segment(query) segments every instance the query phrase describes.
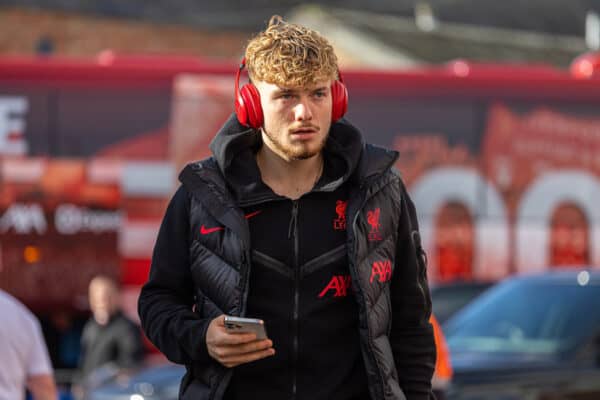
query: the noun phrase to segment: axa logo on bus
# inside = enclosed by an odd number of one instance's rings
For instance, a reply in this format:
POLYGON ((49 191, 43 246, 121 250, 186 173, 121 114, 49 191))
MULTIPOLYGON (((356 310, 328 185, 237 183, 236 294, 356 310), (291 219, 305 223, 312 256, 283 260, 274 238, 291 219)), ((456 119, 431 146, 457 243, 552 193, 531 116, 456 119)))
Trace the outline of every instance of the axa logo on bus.
POLYGON ((25 138, 25 116, 28 109, 28 102, 26 98, 21 96, 0 96, 0 155, 23 155, 27 153, 28 147, 25 138))
MULTIPOLYGON (((83 232, 99 233, 114 232, 118 231, 122 222, 122 214, 118 211, 94 210, 70 204, 61 204, 55 209, 53 217, 54 229, 61 234, 68 235, 83 232)), ((40 204, 35 204, 14 203, 0 216, 0 233, 5 233, 12 231, 17 234, 23 235, 34 234, 45 234, 48 229, 48 223, 46 215, 40 204)))

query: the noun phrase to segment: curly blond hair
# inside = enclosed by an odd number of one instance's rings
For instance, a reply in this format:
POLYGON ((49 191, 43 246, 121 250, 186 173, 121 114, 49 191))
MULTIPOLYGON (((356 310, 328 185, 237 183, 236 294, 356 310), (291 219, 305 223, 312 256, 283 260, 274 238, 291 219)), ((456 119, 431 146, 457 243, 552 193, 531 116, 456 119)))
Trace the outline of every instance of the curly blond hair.
POLYGON ((331 44, 321 35, 315 31, 299 25, 285 22, 280 16, 274 15, 270 20, 267 28, 250 40, 246 48, 245 57, 250 79, 254 81, 262 81, 284 87, 304 87, 326 79, 337 80, 338 72, 337 58, 331 44))

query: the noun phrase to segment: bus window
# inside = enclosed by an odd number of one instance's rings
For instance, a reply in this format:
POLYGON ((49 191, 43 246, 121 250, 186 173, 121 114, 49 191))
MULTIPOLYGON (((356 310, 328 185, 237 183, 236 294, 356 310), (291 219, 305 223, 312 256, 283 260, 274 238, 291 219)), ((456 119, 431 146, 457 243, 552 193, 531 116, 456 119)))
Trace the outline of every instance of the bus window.
POLYGON ((446 282, 459 279, 462 280, 472 280, 473 274, 474 230, 472 217, 467 209, 463 204, 455 202, 449 202, 442 206, 436 218, 436 244, 435 255, 436 259, 438 282, 446 282))
POLYGON ((585 216, 579 207, 570 203, 563 203, 556 208, 551 219, 550 250, 550 261, 552 266, 562 267, 565 266, 580 266, 589 264, 590 260, 589 255, 589 246, 588 223, 585 216))

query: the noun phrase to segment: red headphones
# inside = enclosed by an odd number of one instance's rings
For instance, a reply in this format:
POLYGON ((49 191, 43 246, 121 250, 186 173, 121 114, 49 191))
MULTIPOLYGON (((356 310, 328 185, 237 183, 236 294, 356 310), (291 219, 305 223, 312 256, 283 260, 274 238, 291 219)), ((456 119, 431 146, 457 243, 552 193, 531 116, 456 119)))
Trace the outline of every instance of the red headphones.
MULTIPOLYGON (((240 90, 239 83, 241 72, 245 66, 245 58, 243 58, 236 75, 235 86, 235 109, 238 120, 241 124, 256 129, 261 127, 264 121, 259 92, 255 86, 251 83, 247 83, 240 90)), ((331 85, 332 107, 332 123, 343 117, 347 110, 348 96, 347 89, 343 82, 341 74, 338 70, 339 79, 333 81, 331 85)))

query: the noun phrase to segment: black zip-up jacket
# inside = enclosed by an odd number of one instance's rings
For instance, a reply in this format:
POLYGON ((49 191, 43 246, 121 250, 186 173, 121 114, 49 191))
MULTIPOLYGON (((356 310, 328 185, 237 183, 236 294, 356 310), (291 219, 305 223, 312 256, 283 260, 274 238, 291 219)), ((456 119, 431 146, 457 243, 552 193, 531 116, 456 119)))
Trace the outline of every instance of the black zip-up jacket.
MULTIPOLYGON (((232 370, 223 367, 208 355, 205 342, 206 330, 211 320, 222 314, 247 316, 249 287, 253 255, 247 208, 273 196, 256 177, 257 169, 253 154, 260 145, 260 133, 241 127, 233 115, 211 144, 213 157, 187 166, 180 175, 185 191, 179 190, 167 210, 154 251, 150 276, 140 295, 139 310, 143 328, 150 339, 173 362, 185 364, 188 371, 182 382, 180 399, 222 399, 231 379, 232 370), (223 228, 213 235, 201 235, 206 226, 223 228), (175 206, 181 201, 182 192, 187 198, 186 207, 175 206)), ((344 120, 332 125, 324 153, 329 176, 319 182, 315 190, 331 193, 346 184, 349 189, 345 215, 347 263, 358 316, 359 345, 371 399, 429 399, 431 390, 430 383, 435 361, 435 348, 431 326, 428 322, 431 306, 426 277, 426 268, 419 237, 413 205, 400 178, 392 169, 397 153, 363 143, 359 132, 344 120)), ((265 386, 270 377, 264 377, 265 386)))
POLYGON ((109 322, 105 325, 100 325, 92 318, 85 324, 81 339, 81 357, 79 364, 81 379, 87 378, 89 374, 96 369, 108 364, 114 364, 120 368, 133 368, 141 362, 143 354, 143 346, 141 333, 138 326, 134 322, 129 320, 120 310, 110 317, 109 322))

